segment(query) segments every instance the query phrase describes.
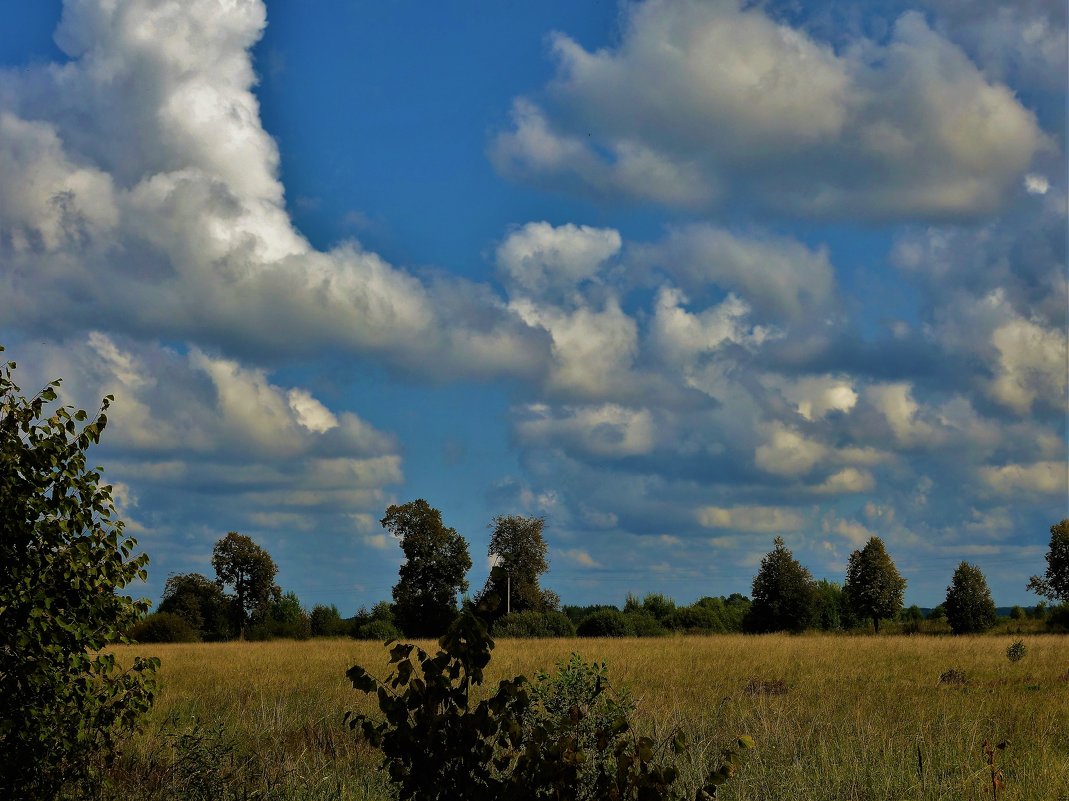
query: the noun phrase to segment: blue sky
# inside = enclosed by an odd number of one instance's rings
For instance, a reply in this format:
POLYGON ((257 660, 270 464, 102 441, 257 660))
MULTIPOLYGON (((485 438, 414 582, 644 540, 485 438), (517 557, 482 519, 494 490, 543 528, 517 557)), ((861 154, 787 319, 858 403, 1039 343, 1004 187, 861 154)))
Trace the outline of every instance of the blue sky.
POLYGON ((484 582, 490 517, 510 513, 547 516, 551 585, 568 603, 621 602, 627 592, 664 591, 680 601, 748 590, 758 561, 779 534, 816 576, 841 580, 850 551, 881 535, 908 581, 907 603, 938 604, 958 561, 979 564, 1000 604, 1035 602, 1023 587, 1043 568, 1049 526, 1067 515, 1066 9, 1058 2, 735 3, 728 0, 521 4, 232 0, 1 2, 0 45, 0 335, 26 389, 61 375, 68 401, 87 407, 114 393, 112 424, 95 456, 115 486, 123 518, 153 560, 146 594, 157 598, 168 573, 210 570, 211 545, 230 529, 253 536, 277 558, 280 584, 310 604, 333 601, 346 613, 389 596, 401 553, 377 523, 390 503, 426 497, 470 542, 473 590, 484 582))

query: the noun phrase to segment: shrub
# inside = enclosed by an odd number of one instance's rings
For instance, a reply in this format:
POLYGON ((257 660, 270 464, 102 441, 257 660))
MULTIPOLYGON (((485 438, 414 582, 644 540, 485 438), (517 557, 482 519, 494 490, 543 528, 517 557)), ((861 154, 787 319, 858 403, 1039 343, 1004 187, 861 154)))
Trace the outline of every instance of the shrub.
POLYGON ((631 618, 618 610, 612 609, 608 609, 594 612, 583 620, 577 627, 577 634, 581 637, 623 637, 634 636, 634 630, 631 618))
POLYGON ((309 620, 305 618, 294 621, 282 621, 270 619, 250 627, 246 632, 246 638, 250 641, 267 641, 279 639, 305 640, 311 637, 309 620))
POLYGON ((371 640, 388 641, 398 639, 402 636, 401 632, 392 622, 383 620, 374 620, 357 626, 353 634, 354 638, 362 640, 371 640))
POLYGON ((11 378, 15 363, 0 363, 0 655, 0 799, 51 799, 66 791, 79 797, 93 797, 98 786, 98 769, 112 760, 119 738, 131 730, 153 703, 158 660, 137 658, 123 670, 108 650, 149 606, 120 592, 145 574, 147 555, 134 555, 135 540, 126 537, 112 501, 112 488, 103 483, 100 470, 87 466, 86 451, 98 441, 107 423, 108 395, 95 418, 66 406, 46 409, 57 397, 58 380, 27 399, 11 378))
POLYGON ((555 674, 539 672, 530 691, 532 702, 529 719, 525 721, 525 728, 529 730, 541 724, 556 732, 567 732, 574 735, 577 748, 591 757, 579 764, 574 796, 577 800, 594 798, 598 774, 612 774, 616 768, 612 751, 597 748, 598 732, 610 731, 617 720, 630 718, 637 706, 628 693, 615 691, 610 684, 606 665, 602 663, 586 663, 574 651, 567 662, 557 661, 555 674))
MULTIPOLYGON (((592 706, 596 710, 608 685, 596 676, 585 705, 569 704, 566 717, 535 701, 531 686, 523 676, 502 680, 495 691, 479 692, 494 643, 478 616, 466 611, 439 640, 440 650, 434 656, 411 644, 395 644, 390 650, 391 676, 381 682, 356 665, 346 673, 355 688, 376 697, 382 715, 346 714, 350 727, 383 752, 384 762, 401 799, 464 801, 531 801, 550 798, 576 798, 579 787, 590 787, 589 799, 681 799, 675 784, 678 773, 669 758, 657 758, 658 743, 636 733, 626 713, 615 715, 610 722, 595 724, 590 740, 582 740, 576 726, 592 706), (585 765, 594 765, 592 778, 584 774, 585 765)), ((739 749, 753 747, 749 738, 740 738, 737 747, 725 752, 723 765, 707 774, 697 798, 710 798, 737 769, 739 749)), ((679 734, 669 744, 674 755, 685 755, 688 746, 679 734)))
POLYGON ((643 637, 652 637, 665 636, 670 633, 654 616, 645 611, 637 611, 639 612, 626 613, 624 616, 630 629, 634 636, 643 637))
POLYGON ((572 637, 576 636, 576 627, 566 615, 557 611, 538 612, 527 611, 509 614, 499 619, 493 626, 494 636, 508 638, 535 638, 572 637))
POLYGON ((149 615, 132 626, 129 633, 130 639, 138 642, 151 643, 178 642, 182 643, 195 642, 199 640, 197 633, 186 620, 176 614, 164 612, 158 612, 149 615))
POLYGON ((1015 663, 1021 660, 1026 654, 1027 649, 1022 640, 1018 640, 1014 642, 1007 648, 1006 655, 1008 659, 1011 663, 1015 663))

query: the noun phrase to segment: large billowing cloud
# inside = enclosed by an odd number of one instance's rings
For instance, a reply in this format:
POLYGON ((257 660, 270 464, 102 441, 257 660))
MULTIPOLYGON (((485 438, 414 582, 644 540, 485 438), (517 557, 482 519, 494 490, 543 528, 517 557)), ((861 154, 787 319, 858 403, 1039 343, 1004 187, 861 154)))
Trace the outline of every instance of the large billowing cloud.
POLYGON ((316 251, 293 226, 284 208, 276 145, 261 125, 249 50, 265 27, 265 9, 260 2, 164 4, 127 1, 117 3, 69 2, 56 38, 71 58, 68 63, 0 73, 0 246, 7 266, 0 279, 0 292, 12 299, 5 322, 28 329, 73 332, 106 315, 137 335, 165 335, 260 353, 306 353, 325 346, 378 355, 403 368, 421 373, 536 374, 548 344, 484 294, 479 314, 465 314, 460 292, 434 294, 418 279, 351 242, 328 252, 316 251))
POLYGON ((760 6, 729 0, 649 0, 627 5, 621 40, 616 46, 591 52, 564 33, 555 34, 551 45, 559 68, 542 101, 519 97, 513 105, 512 129, 501 134, 491 146, 491 156, 504 175, 557 185, 581 184, 598 193, 686 206, 702 206, 718 200, 727 206, 744 196, 781 211, 821 216, 969 216, 999 208, 1007 191, 1047 144, 1034 116, 1005 85, 984 75, 961 49, 930 28, 921 13, 903 12, 886 44, 858 38, 838 50, 768 16, 760 6))

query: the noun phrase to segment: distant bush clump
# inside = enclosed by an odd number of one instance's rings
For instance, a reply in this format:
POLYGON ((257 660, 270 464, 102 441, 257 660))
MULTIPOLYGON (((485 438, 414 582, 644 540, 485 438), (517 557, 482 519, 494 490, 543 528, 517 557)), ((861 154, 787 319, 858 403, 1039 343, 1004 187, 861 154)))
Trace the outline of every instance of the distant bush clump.
POLYGON ((132 626, 129 632, 129 636, 132 640, 143 643, 153 643, 176 642, 181 643, 196 642, 200 639, 195 631, 186 620, 176 614, 165 612, 157 612, 147 616, 132 626))
POLYGON ((608 609, 592 613, 577 626, 577 634, 581 637, 626 637, 635 635, 635 629, 631 618, 618 610, 608 609))
POLYGON ((557 611, 526 611, 509 614, 501 618, 493 626, 494 637, 513 638, 539 638, 576 637, 576 627, 565 613, 557 611))
POLYGON ((343 619, 335 605, 328 605, 320 604, 313 607, 309 615, 311 635, 315 637, 337 637, 350 636, 353 631, 353 620, 343 619))
POLYGON ((395 624, 389 621, 383 620, 374 620, 357 626, 353 633, 354 638, 362 640, 371 640, 386 641, 400 638, 402 634, 395 624))
POLYGON ((656 637, 665 636, 671 633, 669 629, 665 628, 655 617, 643 611, 624 613, 624 615, 632 633, 626 636, 649 637, 656 637))

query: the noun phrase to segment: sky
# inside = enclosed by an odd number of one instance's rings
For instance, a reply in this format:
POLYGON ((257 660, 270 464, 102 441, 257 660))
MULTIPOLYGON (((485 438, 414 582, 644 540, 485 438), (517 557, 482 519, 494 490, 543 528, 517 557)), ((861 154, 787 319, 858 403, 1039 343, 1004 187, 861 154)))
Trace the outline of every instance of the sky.
POLYGON ((937 605, 961 560, 980 566, 999 605, 1036 603, 1024 585, 1044 568, 1050 525, 1067 516, 1067 8, 1061 0, 794 1, 672 0, 513 3, 320 0, 0 0, 0 339, 27 393, 61 377, 64 401, 91 410, 113 393, 109 427, 90 460, 102 466, 127 529, 152 560, 143 594, 157 600, 168 574, 210 571, 212 544, 232 529, 252 537, 275 557, 280 587, 348 614, 390 596, 402 551, 378 524, 388 505, 425 497, 470 543, 472 591, 485 583, 491 518, 503 514, 544 515, 551 568, 543 581, 568 603, 621 603, 627 593, 665 592, 684 604, 706 595, 747 594, 761 558, 779 535, 815 576, 841 582, 850 553, 879 535, 907 581, 906 604, 937 605))

